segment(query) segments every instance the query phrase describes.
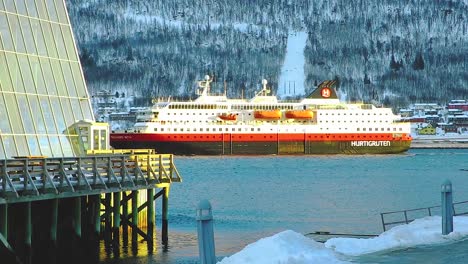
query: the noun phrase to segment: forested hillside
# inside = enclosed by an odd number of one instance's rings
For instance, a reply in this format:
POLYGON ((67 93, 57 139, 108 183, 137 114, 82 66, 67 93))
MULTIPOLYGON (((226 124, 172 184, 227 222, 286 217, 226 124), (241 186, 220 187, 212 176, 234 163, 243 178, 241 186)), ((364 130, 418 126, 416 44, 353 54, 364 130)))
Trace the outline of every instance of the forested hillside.
POLYGON ((339 95, 350 101, 362 101, 377 100, 387 105, 398 106, 414 102, 427 101, 445 102, 451 99, 468 97, 468 1, 383 0, 379 1, 351 0, 272 0, 268 1, 250 0, 154 0, 150 1, 132 0, 68 0, 67 3, 90 93, 101 90, 118 91, 144 98, 167 96, 193 96, 197 80, 208 74, 215 76, 215 89, 223 90, 225 81, 229 96, 236 97, 251 95, 260 85, 261 79, 268 79, 274 91, 278 86, 279 75, 286 51, 288 33, 294 31, 306 31, 308 36, 305 52, 306 88, 311 89, 324 79, 339 79, 339 95))

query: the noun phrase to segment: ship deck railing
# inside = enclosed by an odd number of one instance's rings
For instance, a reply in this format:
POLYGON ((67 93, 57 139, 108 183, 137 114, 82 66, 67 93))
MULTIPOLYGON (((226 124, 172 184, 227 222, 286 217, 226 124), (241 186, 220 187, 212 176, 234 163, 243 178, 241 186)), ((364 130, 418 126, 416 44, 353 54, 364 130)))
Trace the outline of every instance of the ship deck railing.
POLYGON ((172 154, 156 154, 152 152, 125 154, 96 154, 80 157, 53 158, 35 157, 23 157, 11 159, 0 160, 0 204, 15 202, 49 199, 55 197, 60 198, 120 191, 126 191, 153 188, 160 186, 165 186, 174 182, 181 182, 182 178, 174 164, 172 154))
MULTIPOLYGON (((395 211, 381 213, 381 219, 382 227, 384 232, 394 226, 404 224, 408 224, 417 219, 429 216, 437 215, 441 215, 441 206, 431 206, 427 207, 411 209, 395 211)), ((464 215, 468 215, 468 201, 460 201, 452 204, 453 215, 456 216, 464 215)))

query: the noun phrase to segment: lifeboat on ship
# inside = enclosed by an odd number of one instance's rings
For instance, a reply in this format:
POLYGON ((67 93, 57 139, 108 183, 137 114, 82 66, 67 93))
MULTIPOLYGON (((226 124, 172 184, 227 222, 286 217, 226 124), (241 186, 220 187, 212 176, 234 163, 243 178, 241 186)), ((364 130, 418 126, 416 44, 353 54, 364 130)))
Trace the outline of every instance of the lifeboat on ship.
POLYGON ((218 115, 218 118, 222 119, 220 120, 229 121, 235 121, 237 118, 237 116, 238 115, 225 113, 223 114, 218 115))
POLYGON ((314 114, 313 111, 309 110, 289 110, 291 111, 286 111, 285 116, 286 118, 293 119, 309 119, 313 118, 314 114))
POLYGON ((281 111, 279 110, 256 110, 258 111, 254 111, 254 117, 258 119, 268 119, 277 120, 281 118, 281 111))

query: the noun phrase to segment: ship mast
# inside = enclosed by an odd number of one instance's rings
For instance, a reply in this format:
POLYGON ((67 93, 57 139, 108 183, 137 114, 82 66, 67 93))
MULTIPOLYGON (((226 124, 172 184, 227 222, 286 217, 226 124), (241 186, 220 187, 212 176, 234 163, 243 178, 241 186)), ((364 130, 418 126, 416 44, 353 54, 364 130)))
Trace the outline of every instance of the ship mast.
POLYGON ((267 86, 268 82, 266 79, 263 79, 262 82, 262 90, 258 92, 255 96, 269 96, 267 95, 271 93, 271 89, 270 91, 267 86))
POLYGON ((209 96, 210 94, 210 84, 213 80, 211 79, 209 75, 205 75, 205 81, 199 81, 198 84, 199 88, 197 91, 197 95, 202 96, 209 96))

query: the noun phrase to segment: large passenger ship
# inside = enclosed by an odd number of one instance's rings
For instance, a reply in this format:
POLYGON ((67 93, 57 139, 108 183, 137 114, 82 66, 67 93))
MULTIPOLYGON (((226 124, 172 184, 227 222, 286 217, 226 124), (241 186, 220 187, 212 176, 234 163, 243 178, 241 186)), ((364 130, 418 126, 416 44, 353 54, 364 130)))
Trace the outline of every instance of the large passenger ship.
POLYGON ((156 102, 150 110, 141 113, 133 129, 124 131, 113 131, 110 136, 111 145, 115 148, 154 148, 158 152, 185 155, 244 155, 287 154, 379 154, 400 153, 409 149, 411 140, 409 123, 398 122, 400 117, 394 114, 390 108, 378 108, 370 104, 350 104, 340 102, 334 89, 335 81, 324 81, 308 96, 298 102, 279 101, 276 96, 271 96, 265 80, 261 91, 249 100, 229 99, 224 95, 210 95, 210 80, 208 76, 204 81, 199 82, 198 98, 194 101, 180 102, 156 102))

